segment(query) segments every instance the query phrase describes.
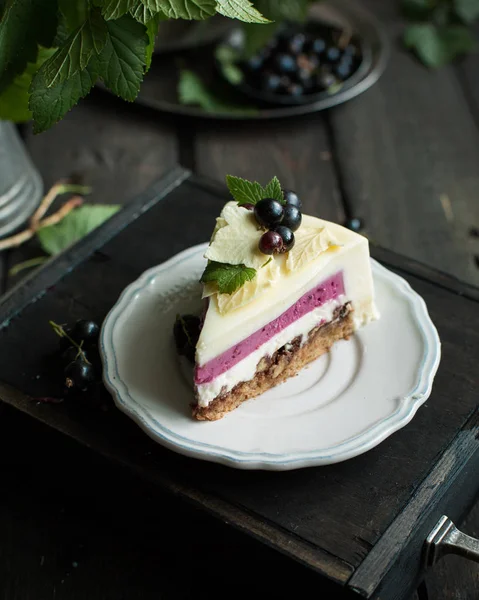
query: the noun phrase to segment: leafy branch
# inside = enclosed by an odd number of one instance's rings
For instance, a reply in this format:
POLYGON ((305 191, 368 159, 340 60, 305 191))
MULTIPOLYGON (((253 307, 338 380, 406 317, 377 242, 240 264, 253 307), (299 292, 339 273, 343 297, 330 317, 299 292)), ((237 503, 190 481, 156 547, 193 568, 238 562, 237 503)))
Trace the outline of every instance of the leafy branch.
POLYGON ((427 67, 437 68, 449 63, 455 59, 474 50, 476 46, 476 41, 471 26, 479 17, 479 0, 402 0, 402 8, 404 15, 411 23, 406 29, 404 36, 404 42, 407 48, 411 49, 427 67))
POLYGON ((0 0, 0 118, 17 121, 33 119, 35 133, 46 130, 63 117, 100 80, 115 94, 128 101, 133 101, 137 95, 144 76, 150 65, 159 23, 167 19, 203 20, 217 13, 249 23, 269 23, 249 0, 0 0))
MULTIPOLYGON (((82 196, 91 192, 90 187, 63 182, 59 182, 53 186, 44 197, 37 209, 30 219, 27 228, 9 237, 0 240, 0 251, 18 247, 36 236, 46 255, 54 256, 89 233, 108 219, 120 209, 119 205, 84 204, 82 196), (49 210, 53 203, 59 196, 65 194, 74 195, 61 205, 59 209, 46 217, 49 210)), ((27 268, 31 268, 42 264, 49 258, 46 256, 39 256, 13 266, 9 273, 12 277, 27 268)))

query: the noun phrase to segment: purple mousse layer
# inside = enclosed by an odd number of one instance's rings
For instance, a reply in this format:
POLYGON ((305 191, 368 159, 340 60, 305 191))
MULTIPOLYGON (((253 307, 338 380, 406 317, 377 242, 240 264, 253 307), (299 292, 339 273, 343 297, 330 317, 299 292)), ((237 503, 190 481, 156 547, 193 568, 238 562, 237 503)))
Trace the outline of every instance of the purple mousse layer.
POLYGON ((344 294, 343 272, 341 271, 323 282, 305 294, 293 305, 278 317, 248 337, 218 356, 201 366, 196 366, 195 377, 195 383, 199 385, 208 383, 234 366, 292 323, 316 308, 344 294))

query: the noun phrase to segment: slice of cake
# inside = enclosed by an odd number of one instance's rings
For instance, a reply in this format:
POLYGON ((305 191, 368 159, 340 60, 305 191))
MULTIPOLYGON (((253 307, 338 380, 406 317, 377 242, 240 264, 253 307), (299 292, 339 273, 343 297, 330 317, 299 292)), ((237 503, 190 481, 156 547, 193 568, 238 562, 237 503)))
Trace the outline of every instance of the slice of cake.
POLYGON ((199 420, 216 420, 248 400, 295 375, 306 365, 327 351, 337 341, 348 337, 358 328, 377 317, 367 238, 340 226, 311 216, 301 215, 299 198, 292 192, 283 192, 276 178, 265 187, 228 176, 228 184, 235 200, 227 203, 219 216, 206 255, 208 263, 202 278, 206 307, 195 355, 195 391, 197 404, 193 407, 193 416, 199 420))

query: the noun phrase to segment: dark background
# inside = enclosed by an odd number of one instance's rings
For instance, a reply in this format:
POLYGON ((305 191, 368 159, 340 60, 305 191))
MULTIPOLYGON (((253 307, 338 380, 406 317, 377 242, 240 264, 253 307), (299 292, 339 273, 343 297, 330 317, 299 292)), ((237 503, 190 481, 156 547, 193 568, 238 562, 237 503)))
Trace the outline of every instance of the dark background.
MULTIPOLYGON (((394 43, 402 28, 395 2, 363 1, 383 22, 394 47, 386 73, 374 87, 356 100, 329 112, 286 121, 235 124, 174 118, 120 102, 98 90, 49 132, 35 137, 24 127, 25 142, 48 187, 58 179, 74 175, 93 186, 93 202, 126 203, 178 161, 200 174, 222 181, 226 172, 265 182, 276 173, 284 185, 298 190, 306 207, 319 197, 325 201, 321 216, 341 222, 355 215, 365 219, 365 232, 373 241, 478 285, 479 276, 479 167, 479 56, 473 55, 458 65, 430 73, 394 43)), ((318 577, 212 518, 162 494, 65 437, 2 405, 0 409, 0 598, 6 600, 87 599, 211 598, 241 595, 275 597, 304 596, 313 593, 325 598, 331 596, 318 577)), ((419 592, 420 600, 473 600, 479 597, 479 566, 450 556, 436 566, 419 592)), ((4 254, 1 270, 4 290, 16 282, 8 276, 8 267, 39 252, 35 244, 4 254)), ((479 536, 479 510, 477 505, 461 528, 469 534, 479 536)))

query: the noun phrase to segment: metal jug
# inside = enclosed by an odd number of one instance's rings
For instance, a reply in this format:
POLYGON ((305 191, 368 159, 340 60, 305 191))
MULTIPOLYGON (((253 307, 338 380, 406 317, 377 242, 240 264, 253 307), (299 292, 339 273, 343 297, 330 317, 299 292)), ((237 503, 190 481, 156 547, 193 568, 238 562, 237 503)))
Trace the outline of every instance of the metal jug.
POLYGON ((34 166, 14 125, 10 122, 0 121, 0 238, 10 234, 20 227, 32 214, 41 200, 43 192, 43 185, 40 175, 34 166))

